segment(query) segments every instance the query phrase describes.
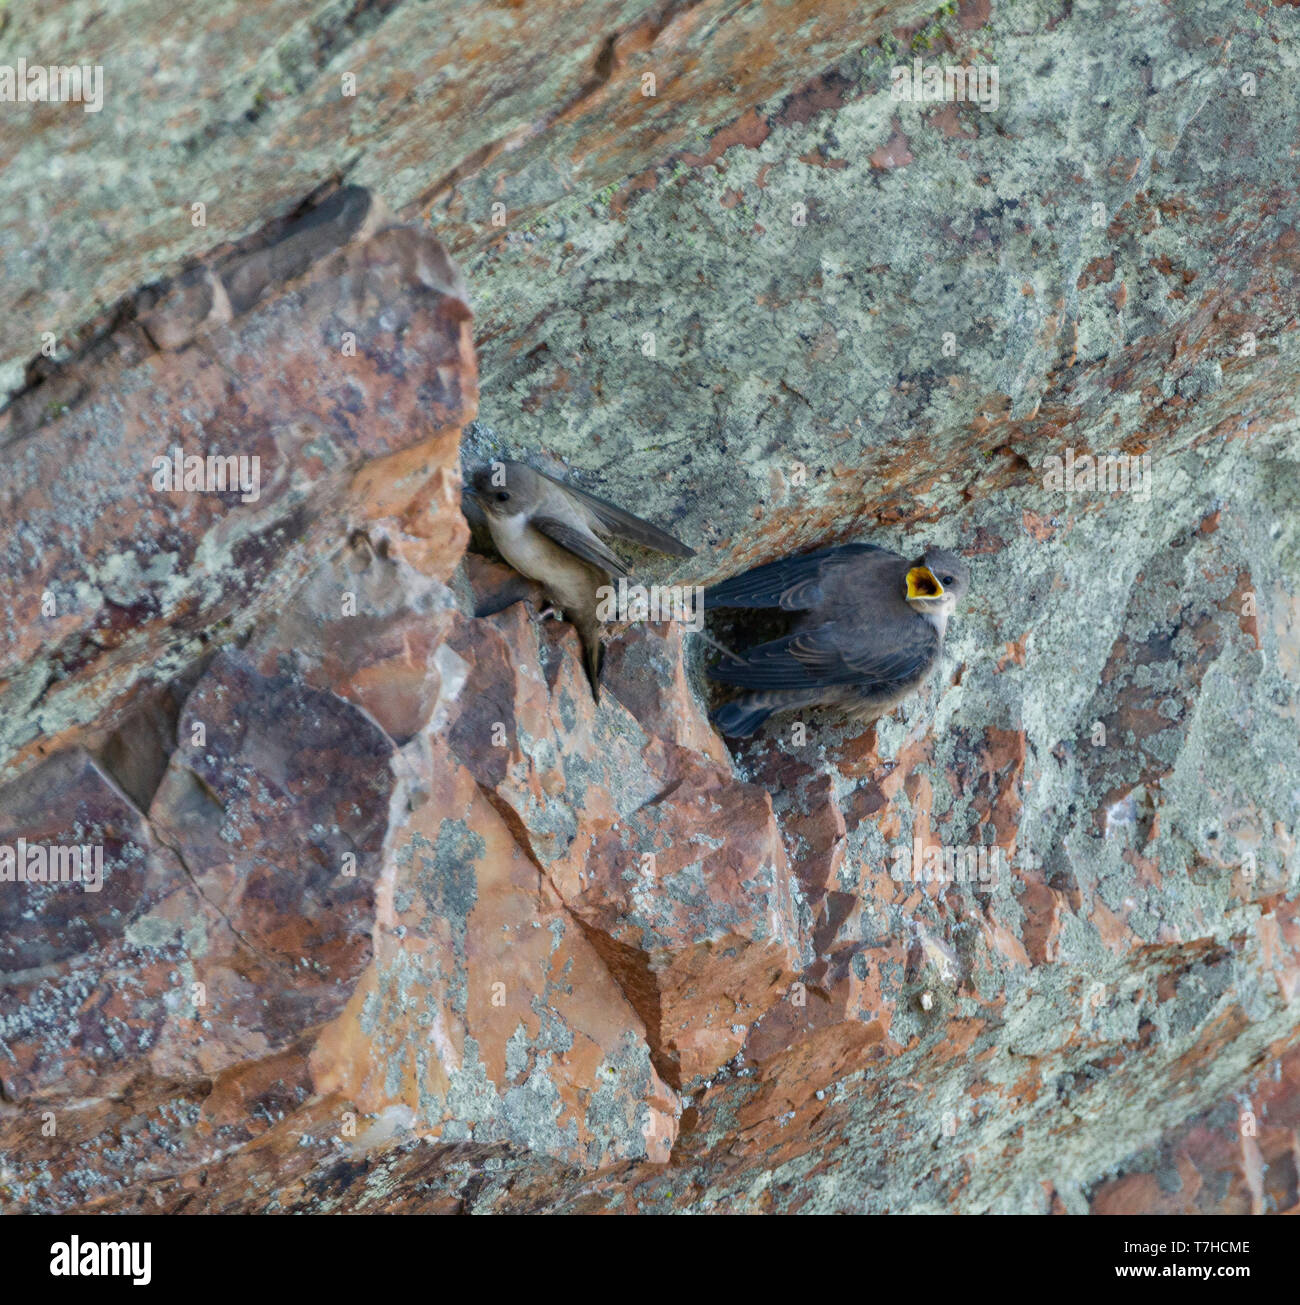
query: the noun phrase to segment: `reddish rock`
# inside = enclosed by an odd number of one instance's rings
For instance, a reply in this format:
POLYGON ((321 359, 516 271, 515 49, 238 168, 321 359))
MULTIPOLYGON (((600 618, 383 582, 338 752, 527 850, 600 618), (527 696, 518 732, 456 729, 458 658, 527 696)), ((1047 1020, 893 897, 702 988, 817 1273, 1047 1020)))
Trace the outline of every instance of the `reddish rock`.
POLYGON ((149 819, 159 839, 178 855, 193 886, 227 926, 226 946, 210 943, 194 964, 194 981, 204 986, 204 1007, 197 1028, 172 1030, 153 1055, 160 1070, 212 1072, 249 1055, 265 1056, 338 1013, 370 956, 375 890, 394 786, 394 743, 365 714, 335 695, 308 687, 291 675, 262 676, 240 654, 222 653, 185 703, 179 726, 179 744, 150 808, 149 819))
POLYGON ((749 1025, 778 1000, 798 969, 799 943, 787 859, 767 792, 736 781, 717 758, 721 749, 685 684, 678 631, 654 626, 629 629, 616 646, 608 689, 598 711, 582 676, 573 630, 562 624, 534 622, 520 603, 493 617, 456 628, 448 645, 473 664, 473 689, 449 713, 447 740, 544 871, 644 1020, 658 1069, 674 1085, 707 1075, 735 1056, 749 1025), (648 711, 637 720, 619 700, 621 694, 648 711), (630 674, 634 666, 661 672, 652 681, 630 674))
POLYGON ((670 1081, 688 1085, 723 1066, 744 1044, 749 1027, 784 996, 799 969, 798 938, 786 856, 766 791, 737 783, 724 769, 683 754, 673 759, 663 795, 618 818, 593 837, 583 859, 552 871, 566 904, 582 922, 597 949, 647 1023, 651 1044, 670 1081))
POLYGON ((431 793, 395 824, 387 851, 376 924, 376 956, 345 1011, 324 1033, 312 1055, 312 1077, 319 1093, 343 1096, 369 1117, 404 1109, 402 1131, 480 1142, 504 1142, 594 1169, 627 1157, 666 1162, 676 1135, 678 1103, 651 1066, 643 1025, 546 879, 444 744, 433 740, 431 793))
MULTIPOLYGON (((27 356, 46 324, 60 337, 0 419, 0 835, 105 840, 111 878, 99 896, 27 888, 0 901, 0 1202, 19 1210, 506 1212, 1295 1209, 1295 686, 1300 683, 1289 480, 1295 385, 1296 187, 1284 167, 1295 125, 1240 94, 1197 99, 1219 39, 1187 11, 1168 60, 1093 56, 1149 44, 1139 21, 1068 6, 1046 19, 1062 58, 1007 67, 1005 110, 890 104, 888 27, 927 62, 984 63, 1024 15, 976 0, 936 23, 914 5, 621 7, 566 0, 561 13, 502 10, 493 40, 432 4, 325 11, 289 33, 274 6, 239 27, 227 71, 197 94, 179 77, 117 104, 157 105, 166 130, 136 133, 176 176, 154 211, 106 171, 91 223, 75 201, 10 225, 10 356, 27 356), (828 713, 804 739, 784 723, 731 750, 707 724, 701 648, 674 626, 612 630, 603 701, 593 703, 570 626, 533 620, 538 590, 466 548, 458 498, 465 459, 507 452, 559 461, 700 549, 690 567, 644 559, 654 578, 710 579, 798 550, 860 537, 911 548, 932 532, 960 543, 978 572, 940 677, 890 718, 863 730, 828 713), (1148 498, 1045 490, 1040 457, 1068 446, 1154 454, 1159 492, 1148 498), (258 498, 151 490, 151 456, 172 446, 259 456, 258 498), (371 194, 316 185, 335 172, 368 177, 472 260, 491 407, 475 425, 475 368, 464 282, 424 227, 394 226, 371 194), (1016 860, 997 884, 892 877, 896 852, 994 850, 1016 860), (1049 184, 1006 192, 1027 148, 1049 184), (298 89, 258 88, 256 69, 285 65, 298 89), (202 229, 180 203, 217 188, 202 229), (358 96, 338 93, 342 65, 356 67, 358 96)), ((41 109, 0 143, 0 183, 27 197, 51 160, 133 150, 122 120, 41 109)), ((1266 88, 1284 69, 1273 13, 1232 48, 1266 88)), ((224 20, 180 15, 174 55, 186 60, 224 20)), ((125 9, 88 25, 91 43, 139 38, 125 9)))
POLYGON ((278 608, 322 553, 341 542, 353 517, 392 518, 401 545, 438 553, 445 578, 466 538, 453 493, 458 437, 476 402, 476 374, 463 283, 439 244, 415 229, 383 224, 351 190, 324 208, 207 267, 211 276, 240 287, 229 314, 203 315, 187 281, 142 310, 154 334, 130 323, 60 373, 58 394, 45 393, 40 410, 20 401, 0 415, 8 474, 0 490, 0 552, 10 559, 0 615, 0 778, 54 749, 112 729, 200 659, 216 629, 229 639, 278 608), (242 457, 251 489, 190 491, 156 488, 159 466, 179 448, 186 457, 242 457), (155 347, 163 318, 187 323, 168 347, 155 347), (363 465, 386 457, 381 493, 363 465), (18 711, 32 696, 32 682, 45 686, 38 709, 18 711), (64 391, 77 401, 65 411, 53 399, 64 391))
POLYGON ((1101 1214, 1243 1214, 1300 1213, 1300 1149, 1297 1145, 1297 1131, 1300 1127, 1300 1051, 1292 1050, 1272 1060, 1244 1087, 1159 1140, 1158 1146, 1094 1189, 1090 1196, 1090 1212, 1101 1214))
POLYGON ((163 1029, 188 994, 180 972, 189 951, 180 935, 182 919, 199 928, 213 924, 173 855, 154 838, 139 810, 85 752, 73 751, 55 757, 0 790, 0 850, 22 851, 19 839, 51 858, 74 847, 98 867, 99 889, 87 891, 96 876, 78 882, 25 882, 0 876, 0 967, 8 995, 0 1022, 0 1096, 28 1108, 37 1101, 55 1104, 122 1090, 144 1068, 163 1029))

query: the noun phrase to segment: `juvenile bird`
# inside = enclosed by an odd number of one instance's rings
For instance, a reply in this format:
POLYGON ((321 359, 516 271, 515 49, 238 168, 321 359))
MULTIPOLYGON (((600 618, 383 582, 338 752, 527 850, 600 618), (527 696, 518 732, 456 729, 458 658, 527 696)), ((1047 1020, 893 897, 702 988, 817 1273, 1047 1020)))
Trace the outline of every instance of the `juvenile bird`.
POLYGON ((969 587, 969 567, 957 554, 933 548, 911 562, 889 550, 865 543, 851 543, 770 563, 711 587, 705 594, 705 607, 777 608, 802 614, 790 634, 750 649, 744 656, 720 663, 708 672, 716 680, 756 690, 722 706, 713 717, 724 734, 740 737, 754 733, 774 711, 838 704, 863 721, 875 720, 919 687, 939 661, 949 617, 969 587))
POLYGON ((692 557, 695 551, 671 535, 612 504, 517 461, 497 461, 477 471, 468 490, 483 509, 496 548, 512 568, 543 584, 549 597, 577 629, 584 648, 587 673, 597 702, 603 649, 600 632, 598 589, 629 572, 624 562, 606 546, 601 536, 614 536, 677 557, 692 557))

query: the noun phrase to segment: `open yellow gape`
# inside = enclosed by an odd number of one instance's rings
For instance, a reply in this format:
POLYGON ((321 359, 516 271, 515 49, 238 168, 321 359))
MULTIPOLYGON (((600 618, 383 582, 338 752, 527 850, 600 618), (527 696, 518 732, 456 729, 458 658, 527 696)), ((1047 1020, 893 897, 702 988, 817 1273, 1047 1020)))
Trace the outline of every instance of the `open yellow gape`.
POLYGON ((918 566, 909 570, 906 577, 907 599, 940 597, 944 592, 943 587, 927 566, 918 566))

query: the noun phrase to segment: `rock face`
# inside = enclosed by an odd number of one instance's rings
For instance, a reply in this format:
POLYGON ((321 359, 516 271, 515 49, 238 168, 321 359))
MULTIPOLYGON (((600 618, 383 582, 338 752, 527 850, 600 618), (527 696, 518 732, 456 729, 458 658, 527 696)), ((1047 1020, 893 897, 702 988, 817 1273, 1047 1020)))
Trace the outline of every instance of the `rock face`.
MULTIPOLYGON (((1300 1025, 1300 549, 1297 127, 1295 6, 1098 9, 1062 4, 649 6, 277 5, 170 15, 166 58, 141 59, 163 11, 145 2, 108 17, 75 0, 57 18, 108 76, 104 110, 37 104, 0 146, 8 401, 0 426, 0 1204, 9 1211, 1279 1211, 1299 1209, 1300 1025), (614 631, 597 708, 571 627, 539 619, 510 573, 475 545, 458 501, 462 463, 503 454, 557 467, 696 545, 693 562, 637 557, 640 578, 702 584, 788 552, 862 536, 910 553, 933 541, 970 558, 974 583, 932 684, 878 726, 790 715, 731 748, 708 725, 707 644, 680 624, 631 623, 614 631), (914 63, 995 68, 997 104, 896 99, 890 70, 914 63), (5 879, 8 849, 96 849, 99 885, 5 879), (55 157, 65 186, 102 178, 101 192, 37 213, 29 201, 55 157)), ((7 48, 52 49, 53 17, 0 14, 7 48)))

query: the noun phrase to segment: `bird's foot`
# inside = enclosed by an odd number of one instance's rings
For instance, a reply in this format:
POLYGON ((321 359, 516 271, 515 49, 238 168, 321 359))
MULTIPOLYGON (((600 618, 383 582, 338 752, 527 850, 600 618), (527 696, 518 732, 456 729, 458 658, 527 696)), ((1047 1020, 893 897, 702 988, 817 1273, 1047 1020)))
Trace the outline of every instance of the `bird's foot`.
POLYGON ((536 619, 540 622, 550 619, 563 620, 564 616, 563 612, 552 604, 549 603, 536 614, 536 619))

